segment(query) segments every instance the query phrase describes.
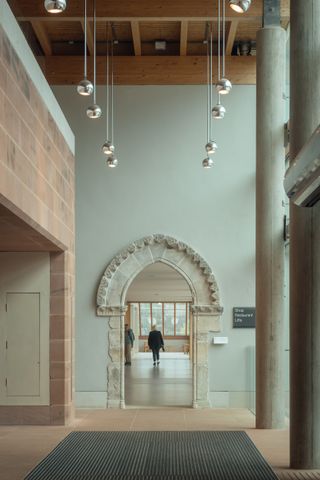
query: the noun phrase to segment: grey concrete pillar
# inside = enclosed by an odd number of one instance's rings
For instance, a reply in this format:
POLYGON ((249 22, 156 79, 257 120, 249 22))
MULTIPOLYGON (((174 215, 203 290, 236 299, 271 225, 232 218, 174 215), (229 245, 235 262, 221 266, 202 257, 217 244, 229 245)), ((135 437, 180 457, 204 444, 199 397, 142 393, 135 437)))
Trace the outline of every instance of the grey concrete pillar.
MULTIPOLYGON (((290 414, 290 467, 302 469, 320 468, 320 204, 310 208, 290 207, 290 332, 291 401, 290 414)), ((290 157, 292 161, 320 122, 320 0, 293 0, 291 4, 291 13, 290 48, 291 52, 290 79, 290 157)))
POLYGON ((257 145, 256 168, 256 360, 256 428, 282 428, 284 424, 284 412, 285 404, 283 371, 284 371, 284 246, 283 236, 284 200, 283 181, 285 165, 285 157, 283 136, 284 120, 284 102, 283 95, 285 83, 285 32, 280 26, 270 26, 260 29, 257 38, 257 145))

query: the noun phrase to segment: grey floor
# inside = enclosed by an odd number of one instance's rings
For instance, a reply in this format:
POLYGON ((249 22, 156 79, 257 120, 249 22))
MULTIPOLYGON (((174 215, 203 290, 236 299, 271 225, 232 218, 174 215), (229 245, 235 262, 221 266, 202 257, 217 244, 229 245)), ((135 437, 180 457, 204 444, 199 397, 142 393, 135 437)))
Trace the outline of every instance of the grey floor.
POLYGON ((192 402, 192 369, 191 362, 188 355, 179 354, 175 355, 168 353, 160 353, 160 364, 157 366, 153 366, 152 353, 138 353, 132 360, 132 366, 125 366, 125 402, 126 406, 148 407, 173 406, 191 406, 192 402))

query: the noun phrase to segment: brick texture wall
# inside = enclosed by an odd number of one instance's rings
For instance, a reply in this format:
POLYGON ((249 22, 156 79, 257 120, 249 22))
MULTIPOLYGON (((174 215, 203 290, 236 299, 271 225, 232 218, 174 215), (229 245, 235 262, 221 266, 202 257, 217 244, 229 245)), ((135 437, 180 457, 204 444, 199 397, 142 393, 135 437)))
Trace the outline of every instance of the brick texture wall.
POLYGON ((55 246, 51 254, 50 336, 50 407, 0 407, 0 422, 3 422, 5 412, 6 423, 22 423, 67 424, 72 417, 72 382, 74 305, 74 156, 33 83, 0 25, 0 203, 29 225, 40 235, 48 239, 55 246))

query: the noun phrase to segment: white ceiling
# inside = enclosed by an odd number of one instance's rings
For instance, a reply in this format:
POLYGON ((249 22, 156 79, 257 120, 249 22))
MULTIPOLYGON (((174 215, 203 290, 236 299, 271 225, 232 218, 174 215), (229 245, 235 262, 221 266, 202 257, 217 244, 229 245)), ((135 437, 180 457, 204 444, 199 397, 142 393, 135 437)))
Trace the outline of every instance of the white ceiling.
POLYGON ((191 292, 187 283, 181 275, 172 268, 161 262, 157 262, 144 269, 133 281, 128 290, 126 300, 131 302, 138 301, 191 301, 192 299, 191 292))

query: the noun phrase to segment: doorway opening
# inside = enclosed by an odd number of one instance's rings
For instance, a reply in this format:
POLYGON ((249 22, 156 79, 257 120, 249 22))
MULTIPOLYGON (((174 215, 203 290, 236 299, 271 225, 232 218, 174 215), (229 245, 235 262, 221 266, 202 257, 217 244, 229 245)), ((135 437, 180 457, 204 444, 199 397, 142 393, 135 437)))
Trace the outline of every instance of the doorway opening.
POLYGON ((132 361, 125 369, 125 406, 147 407, 180 406, 192 406, 192 312, 191 307, 193 302, 192 293, 186 280, 173 268, 161 262, 156 262, 143 270, 133 281, 128 290, 126 300, 128 307, 125 318, 125 323, 129 325, 136 337, 131 352, 132 361), (153 356, 149 346, 148 338, 153 325, 161 332, 164 343, 164 351, 160 351, 159 363, 154 364, 153 356))
POLYGON ((148 266, 159 262, 171 267, 184 278, 189 287, 192 298, 192 402, 193 408, 210 406, 208 398, 209 387, 208 364, 208 342, 209 332, 221 332, 220 316, 223 310, 220 304, 219 290, 213 273, 207 262, 194 250, 190 246, 171 237, 160 234, 150 235, 132 243, 112 259, 105 270, 100 281, 97 294, 97 316, 106 317, 107 327, 107 350, 106 369, 107 373, 106 384, 107 398, 106 404, 107 408, 125 408, 125 369, 124 346, 124 329, 127 307, 126 302, 128 290, 136 277, 148 266))

